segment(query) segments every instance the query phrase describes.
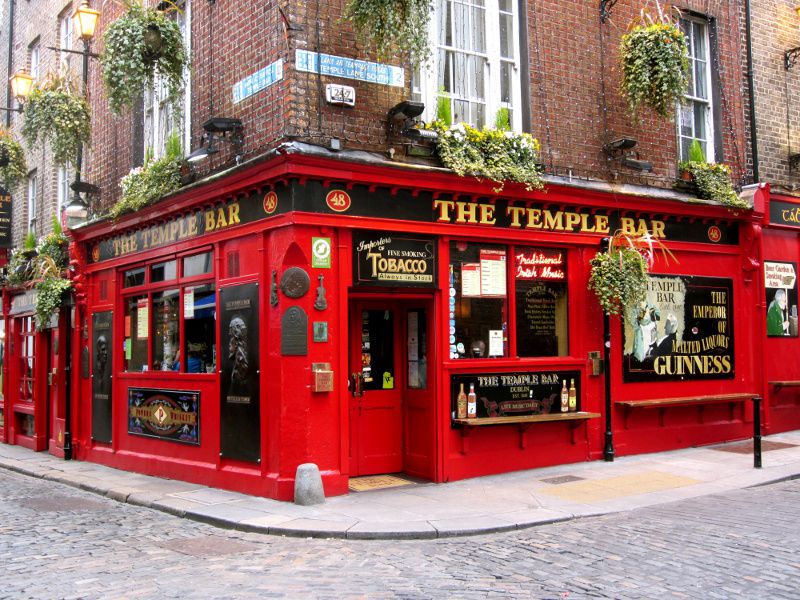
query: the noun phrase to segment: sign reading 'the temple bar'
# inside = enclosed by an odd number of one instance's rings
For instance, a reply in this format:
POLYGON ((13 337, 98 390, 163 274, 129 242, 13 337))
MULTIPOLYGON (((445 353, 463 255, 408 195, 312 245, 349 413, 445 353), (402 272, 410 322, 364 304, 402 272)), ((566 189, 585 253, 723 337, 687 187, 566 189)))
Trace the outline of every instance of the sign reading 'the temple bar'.
POLYGON ((436 242, 434 238, 404 237, 385 232, 353 232, 354 285, 372 285, 392 287, 436 287, 436 242))

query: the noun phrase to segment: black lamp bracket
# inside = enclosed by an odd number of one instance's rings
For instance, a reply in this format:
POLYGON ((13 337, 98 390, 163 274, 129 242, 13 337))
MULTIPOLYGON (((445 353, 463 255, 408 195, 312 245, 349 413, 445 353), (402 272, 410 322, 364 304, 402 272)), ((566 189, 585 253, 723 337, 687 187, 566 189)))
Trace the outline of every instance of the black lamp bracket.
POLYGON ((800 58, 800 47, 796 47, 785 51, 784 56, 784 65, 786 70, 790 70, 796 63, 799 56, 800 58))
POLYGON ((601 23, 605 23, 611 16, 611 10, 615 4, 616 4, 617 0, 600 0, 599 9, 600 7, 600 17, 601 23))

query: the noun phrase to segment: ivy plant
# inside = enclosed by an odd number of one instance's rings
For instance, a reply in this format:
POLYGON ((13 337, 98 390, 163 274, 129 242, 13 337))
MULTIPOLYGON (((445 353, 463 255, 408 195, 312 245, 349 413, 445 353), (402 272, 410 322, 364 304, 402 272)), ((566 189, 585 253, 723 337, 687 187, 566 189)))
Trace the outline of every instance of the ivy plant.
POLYGON ((54 215, 52 219, 52 232, 40 238, 36 248, 40 261, 44 260, 48 258, 52 260, 54 268, 59 272, 68 266, 68 249, 69 241, 67 237, 64 233, 58 218, 54 215))
POLYGON ((14 186, 27 175, 28 171, 26 163, 24 151, 20 143, 16 139, 7 129, 0 127, 0 184, 4 184, 10 187, 14 186))
POLYGON ((622 315, 626 309, 639 303, 645 298, 647 287, 647 280, 648 268, 646 259, 636 247, 611 243, 607 251, 598 253, 590 262, 591 266, 591 274, 589 282, 589 287, 596 295, 605 314, 610 315, 622 315))
POLYGON ((678 26, 669 19, 661 10, 657 2, 660 18, 656 20, 643 13, 639 24, 634 25, 621 39, 620 50, 620 58, 622 66, 622 78, 621 89, 628 102, 631 112, 635 115, 641 106, 648 106, 661 116, 670 118, 674 116, 676 103, 681 102, 688 87, 689 63, 688 49, 685 36, 678 26))
POLYGON ((382 59, 395 56, 398 52, 405 52, 413 64, 422 64, 427 60, 430 54, 428 35, 430 17, 433 9, 433 0, 348 0, 344 13, 344 18, 352 22, 358 34, 377 50, 378 56, 382 59))
POLYGON ((36 284, 36 317, 37 329, 42 329, 46 327, 52 317, 62 304, 66 293, 72 289, 72 281, 68 279, 59 277, 46 277, 36 284))
POLYGON ((24 119, 22 133, 31 148, 39 142, 50 142, 55 163, 62 166, 75 159, 80 146, 90 142, 91 128, 90 109, 87 101, 79 92, 79 86, 68 76, 49 74, 42 83, 32 90, 24 107, 24 119))
POLYGON ((108 96, 110 108, 115 114, 119 114, 134 103, 146 85, 152 85, 155 74, 165 85, 169 99, 174 101, 181 97, 184 85, 184 74, 189 62, 188 56, 178 23, 167 14, 178 9, 170 3, 169 9, 164 11, 144 6, 141 0, 125 0, 127 12, 108 26, 104 33, 104 49, 100 57, 102 77, 108 96), (157 50, 151 41, 153 37, 161 39, 157 50))
POLYGON ((486 128, 479 130, 463 123, 448 127, 443 123, 438 121, 426 126, 437 132, 436 152, 443 165, 461 176, 472 175, 480 179, 488 179, 498 184, 494 191, 501 192, 506 181, 512 181, 524 184, 527 190, 543 188, 542 174, 538 162, 540 147, 538 140, 526 133, 517 134, 513 132, 486 128))
POLYGON ((718 202, 723 205, 732 209, 747 209, 752 208, 745 200, 741 199, 734 189, 731 179, 731 170, 728 165, 721 163, 713 163, 694 161, 685 161, 680 164, 680 168, 692 174, 694 182, 697 188, 697 194, 699 198, 718 202))
POLYGON ((183 156, 180 140, 176 134, 168 138, 165 156, 155 160, 146 157, 144 166, 132 169, 121 181, 122 197, 109 211, 109 215, 115 219, 123 214, 136 211, 181 188, 181 169, 185 162, 183 156))

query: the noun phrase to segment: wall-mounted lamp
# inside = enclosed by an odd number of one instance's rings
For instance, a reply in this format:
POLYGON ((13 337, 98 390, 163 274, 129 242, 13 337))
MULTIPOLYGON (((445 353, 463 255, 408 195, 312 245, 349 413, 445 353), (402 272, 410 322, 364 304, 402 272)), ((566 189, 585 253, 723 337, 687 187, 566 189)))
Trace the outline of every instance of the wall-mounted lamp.
MULTIPOLYGON (((34 80, 30 75, 21 70, 15 73, 9 80, 13 96, 20 104, 24 104, 30 94, 34 80)), ((23 112, 23 108, 0 107, 0 109, 9 112, 23 112)))
MULTIPOLYGON (((800 56, 800 46, 784 51, 784 62, 785 70, 789 70, 795 65, 797 61, 800 56)), ((794 8, 794 10, 799 18, 800 16, 800 4, 794 8)))
POLYGON ((73 192, 73 195, 69 203, 63 208, 67 221, 67 228, 73 228, 86 222, 89 216, 89 203, 83 199, 82 194, 89 196, 98 194, 100 190, 98 186, 82 181, 75 181, 70 186, 73 192))
POLYGON ((203 124, 204 133, 201 138, 201 146, 190 153, 186 160, 193 162, 198 162, 219 151, 216 143, 220 141, 228 143, 233 146, 235 153, 235 158, 237 165, 241 160, 241 155, 243 144, 243 127, 240 119, 233 118, 213 117, 203 124))
POLYGON ((635 139, 623 137, 612 141, 603 146, 603 150, 610 160, 619 160, 622 166, 636 170, 646 172, 652 171, 652 163, 639 159, 638 153, 632 149, 639 143, 635 139))
POLYGON ((403 136, 418 141, 433 141, 438 138, 438 134, 433 131, 420 129, 415 126, 419 123, 417 119, 423 112, 425 107, 423 103, 412 101, 404 101, 399 103, 389 110, 387 117, 387 128, 390 136, 403 136))
POLYGON ((94 36, 95 29, 97 21, 101 13, 98 11, 90 8, 87 0, 83 0, 72 15, 73 25, 78 37, 85 41, 91 40, 94 36))

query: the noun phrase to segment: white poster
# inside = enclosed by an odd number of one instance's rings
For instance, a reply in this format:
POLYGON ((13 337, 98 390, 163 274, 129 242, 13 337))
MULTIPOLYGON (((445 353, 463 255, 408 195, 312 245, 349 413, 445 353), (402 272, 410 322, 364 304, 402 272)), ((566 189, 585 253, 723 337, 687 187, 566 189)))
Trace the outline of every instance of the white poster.
POLYGON ((184 319, 194 319, 194 287, 186 287, 184 294, 184 319))
POLYGON ((479 297, 481 294, 481 265, 476 263, 474 264, 470 263, 468 264, 463 264, 461 270, 462 284, 461 297, 479 297))
POLYGON ((489 356, 501 356, 504 354, 503 339, 503 334, 502 330, 489 330, 489 356))
POLYGON ((137 339, 148 339, 148 328, 149 316, 148 303, 147 299, 140 299, 137 304, 137 339))
POLYGON ((480 277, 481 295, 486 296, 506 296, 506 259, 505 252, 501 250, 481 250, 480 277))

